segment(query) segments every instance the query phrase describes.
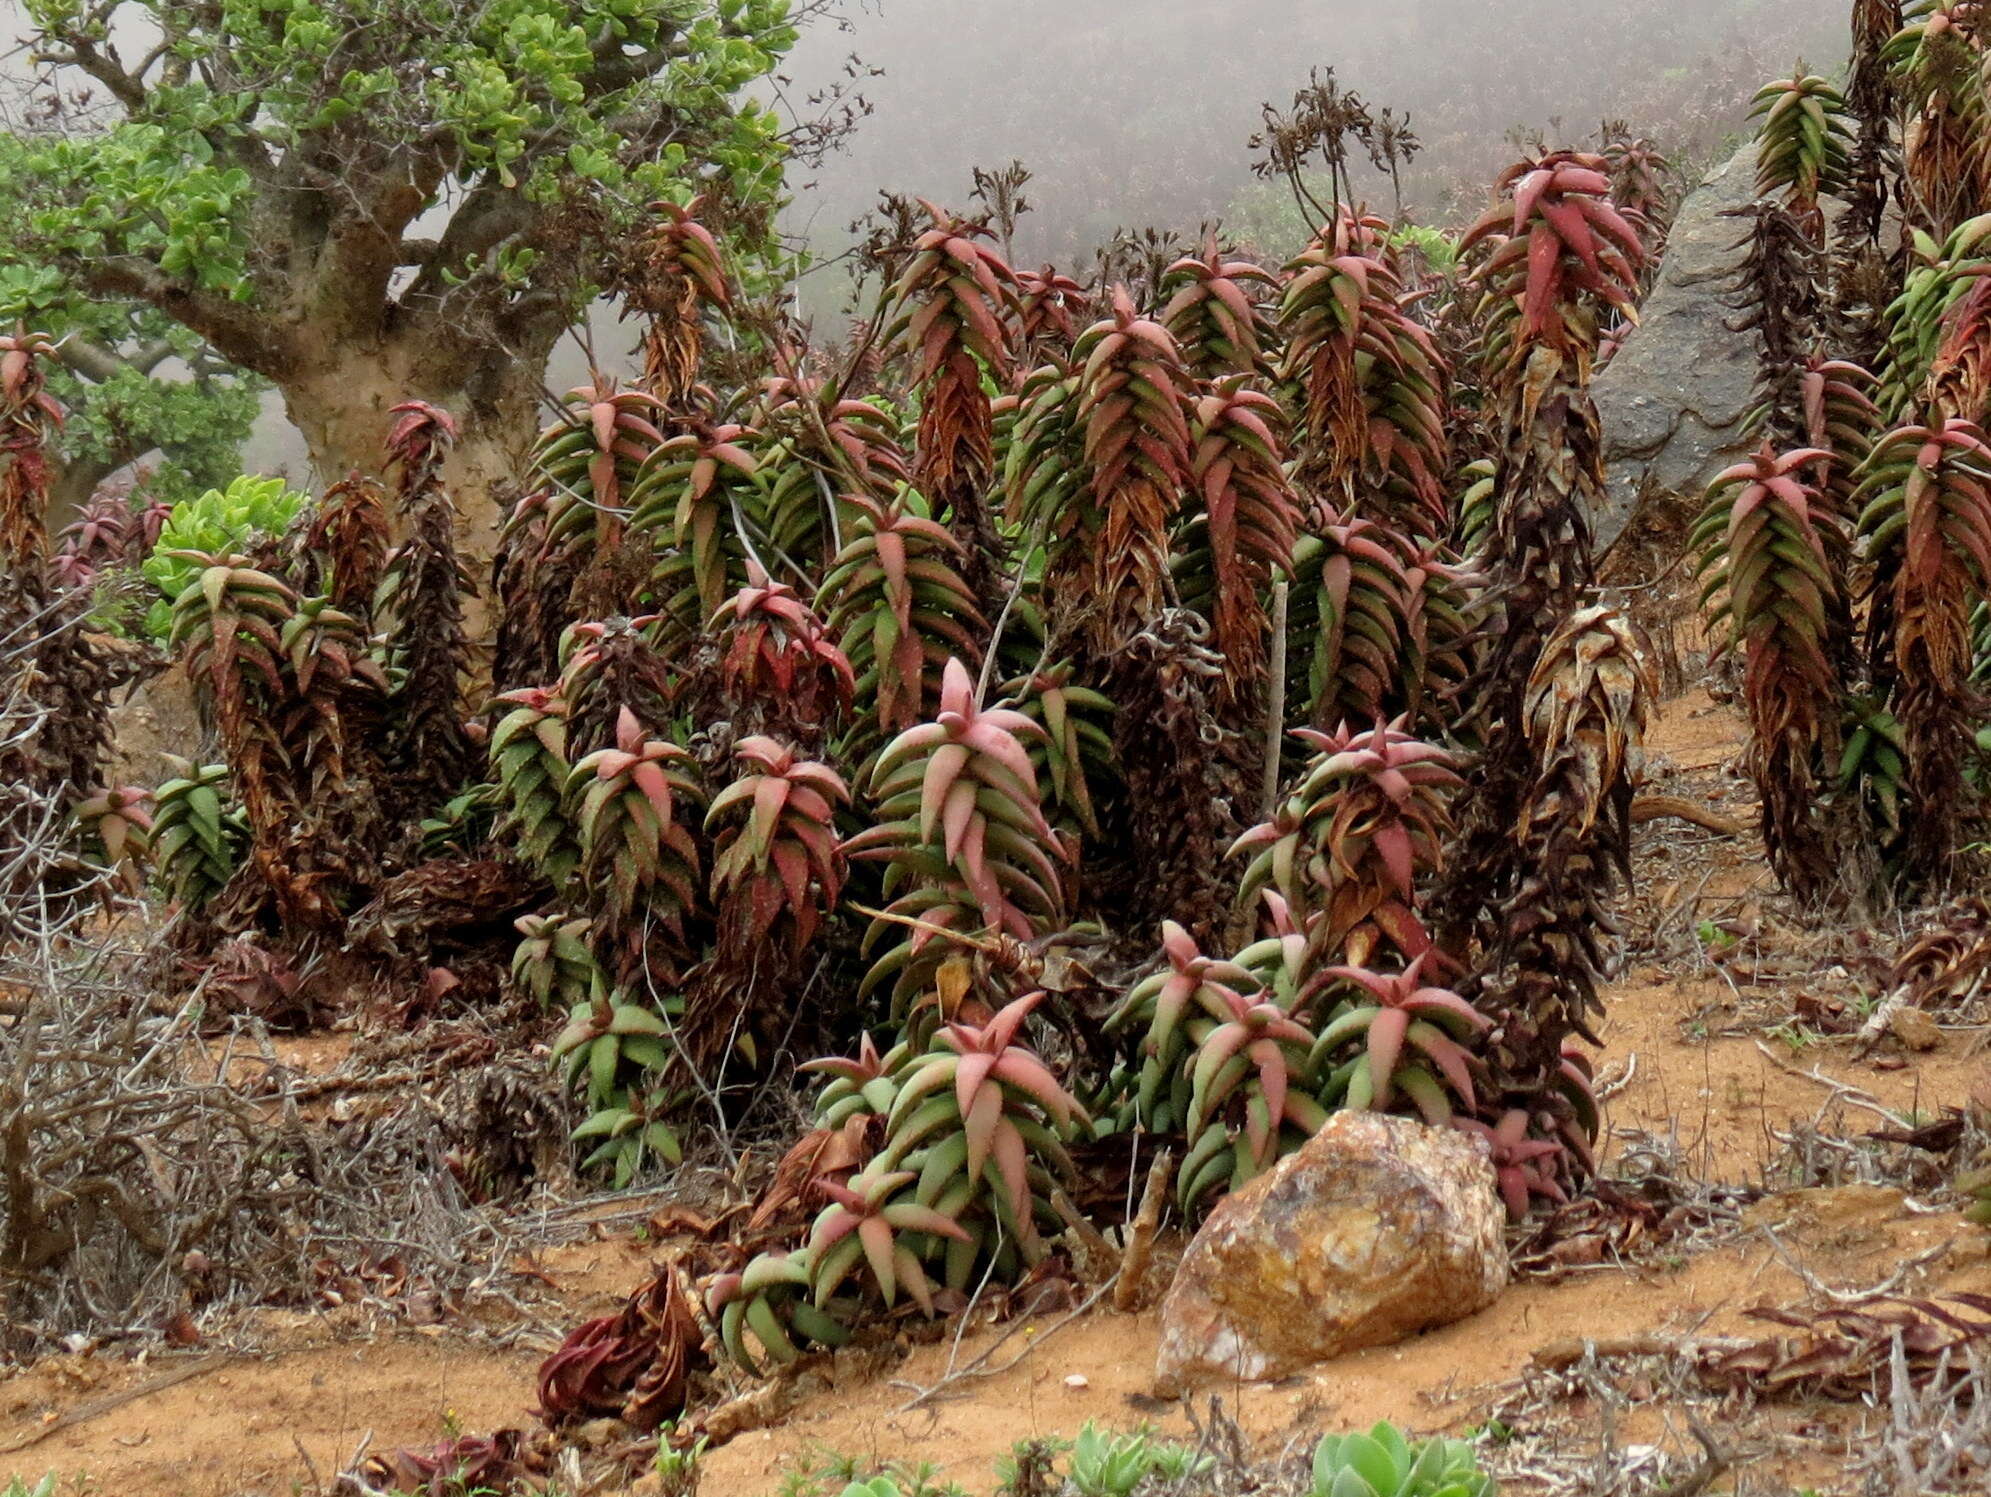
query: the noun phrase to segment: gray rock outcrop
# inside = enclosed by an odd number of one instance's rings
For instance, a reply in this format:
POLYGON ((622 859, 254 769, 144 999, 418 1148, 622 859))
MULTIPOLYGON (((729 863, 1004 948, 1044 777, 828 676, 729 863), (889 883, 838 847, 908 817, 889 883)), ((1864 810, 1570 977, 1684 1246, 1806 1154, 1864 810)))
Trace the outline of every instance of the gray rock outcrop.
POLYGON ((1720 215, 1753 201, 1756 154, 1750 143, 1688 195, 1673 228, 1659 279, 1641 310, 1641 324, 1596 379, 1592 391, 1602 419, 1608 480, 1605 511, 1594 519, 1599 549, 1616 540, 1642 502, 1674 496, 1696 502, 1712 479, 1747 447, 1738 426, 1750 406, 1758 359, 1754 336, 1729 329, 1738 316, 1731 303, 1733 276, 1741 256, 1736 246, 1747 225, 1720 215))

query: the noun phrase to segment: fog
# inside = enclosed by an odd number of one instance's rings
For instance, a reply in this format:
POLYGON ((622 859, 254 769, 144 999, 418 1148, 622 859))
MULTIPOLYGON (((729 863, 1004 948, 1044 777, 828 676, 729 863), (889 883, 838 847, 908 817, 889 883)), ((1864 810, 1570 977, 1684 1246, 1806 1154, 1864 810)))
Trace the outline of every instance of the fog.
MULTIPOLYGON (((1037 210, 1018 234, 1017 259, 1073 261, 1122 225, 1193 229, 1219 214, 1251 231, 1277 210, 1278 193, 1253 183, 1246 141, 1259 124, 1261 100, 1285 105, 1313 66, 1334 66, 1339 82, 1377 105, 1408 111, 1426 149, 1405 188, 1411 208, 1432 223, 1478 208, 1487 178, 1514 156, 1509 130, 1541 130, 1555 143, 1574 143, 1611 115, 1690 157, 1705 157, 1741 126, 1749 95, 1803 54, 1829 73, 1844 65, 1850 0, 1005 0, 844 0, 844 29, 818 24, 793 56, 791 102, 835 78, 848 52, 884 73, 861 83, 875 110, 799 195, 789 223, 819 248, 842 247, 847 223, 885 188, 966 204, 971 169, 1020 159, 1036 174, 1025 195, 1037 210)), ((1364 183, 1377 207, 1393 204, 1387 179, 1364 183)))
MULTIPOLYGON (((1299 231, 1281 189, 1253 180, 1248 143, 1267 99, 1282 106, 1319 66, 1373 105, 1408 111, 1425 150, 1405 179, 1406 208, 1424 222, 1453 223, 1479 209, 1490 177, 1517 153, 1509 135, 1538 131, 1555 143, 1580 142, 1605 116, 1622 118, 1696 167, 1741 130, 1749 94, 1804 56, 1829 73, 1844 65, 1851 0, 1178 0, 835 0, 837 22, 818 21, 805 31, 786 70, 782 101, 798 116, 813 113, 808 97, 844 79, 851 53, 880 74, 858 80, 871 108, 837 154, 796 176, 786 228, 825 261, 851 243, 847 225, 887 189, 969 207, 970 170, 1021 160, 1033 173, 1014 257, 1081 268, 1118 227, 1154 226, 1190 233, 1210 218, 1269 251, 1289 251, 1299 231)), ((296 467, 297 443, 273 398, 245 459, 252 468, 296 467)), ((605 310, 592 319, 597 355, 624 374, 635 333, 605 310)), ((26 29, 19 0, 0 0, 0 79, 26 72, 6 45, 26 29)), ((548 374, 555 389, 580 381, 587 360, 578 340, 566 341, 548 374)), ((839 271, 813 277, 805 302, 820 314, 835 310, 839 271)), ((1365 170, 1357 188, 1378 208, 1394 206, 1390 182, 1365 170)))

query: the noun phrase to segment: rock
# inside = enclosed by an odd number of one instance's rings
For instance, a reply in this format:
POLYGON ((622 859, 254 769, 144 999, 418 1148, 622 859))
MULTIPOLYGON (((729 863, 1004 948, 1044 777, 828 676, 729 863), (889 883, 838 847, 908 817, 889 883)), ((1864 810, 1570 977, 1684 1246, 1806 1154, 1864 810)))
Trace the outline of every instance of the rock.
POLYGON ((1641 323, 1594 382, 1592 392, 1602 420, 1608 481, 1604 513, 1593 517, 1599 550, 1617 540, 1641 505, 1671 499, 1697 506, 1709 482, 1747 449, 1739 424, 1751 405, 1758 358, 1755 336, 1729 329, 1739 315, 1731 304, 1733 274, 1741 258, 1736 246, 1747 226, 1720 214, 1754 200, 1755 146, 1746 145, 1686 198, 1671 232, 1661 274, 1641 310, 1641 323))
POLYGON ((105 774, 110 785, 136 784, 153 787, 168 776, 161 754, 171 753, 200 762, 202 737, 193 691, 181 668, 174 666, 138 686, 112 708, 113 753, 105 774))
POLYGON ((1370 1113, 1340 1112, 1312 1141, 1220 1204, 1192 1242, 1162 1305, 1156 1392, 1176 1397, 1203 1380, 1277 1379, 1350 1350, 1390 1343, 1473 1314, 1492 1302, 1509 1278, 1503 1212, 1486 1143, 1462 1133, 1370 1113))
POLYGON ((572 1436, 573 1442, 587 1449, 604 1449, 627 1438, 631 1432, 630 1427, 618 1418, 598 1418, 583 1423, 574 1429, 572 1436))
POLYGON ((1911 1006, 1904 1006, 1893 1013, 1889 1021, 1890 1032, 1908 1049, 1920 1053, 1930 1052, 1942 1048, 1946 1042, 1944 1034, 1935 1021, 1924 1010, 1911 1006))

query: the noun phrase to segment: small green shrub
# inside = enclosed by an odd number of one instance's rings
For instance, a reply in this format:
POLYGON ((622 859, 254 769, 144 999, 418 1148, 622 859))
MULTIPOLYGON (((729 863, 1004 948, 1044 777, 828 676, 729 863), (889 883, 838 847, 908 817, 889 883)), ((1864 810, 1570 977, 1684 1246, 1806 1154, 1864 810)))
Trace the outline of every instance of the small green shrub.
POLYGON ((288 487, 282 479, 245 474, 231 481, 226 490, 212 490, 174 505, 151 555, 142 562, 141 571, 159 593, 146 614, 145 629, 154 639, 164 640, 170 632, 172 605, 201 576, 202 564, 173 553, 192 552, 223 556, 246 551, 257 537, 282 534, 308 497, 288 487))
POLYGON ((1144 1426, 1125 1434, 1108 1433, 1089 1420, 1072 1446, 1068 1476, 1079 1497, 1129 1497, 1151 1476, 1173 1486, 1209 1469, 1211 1458, 1191 1447, 1155 1439, 1153 1428, 1144 1426))
POLYGON ((1379 1422, 1367 1434, 1327 1435, 1315 1449, 1312 1497, 1493 1497, 1497 1489, 1493 1478, 1479 1471, 1473 1448, 1465 1442, 1437 1438, 1412 1445, 1388 1422, 1379 1422))

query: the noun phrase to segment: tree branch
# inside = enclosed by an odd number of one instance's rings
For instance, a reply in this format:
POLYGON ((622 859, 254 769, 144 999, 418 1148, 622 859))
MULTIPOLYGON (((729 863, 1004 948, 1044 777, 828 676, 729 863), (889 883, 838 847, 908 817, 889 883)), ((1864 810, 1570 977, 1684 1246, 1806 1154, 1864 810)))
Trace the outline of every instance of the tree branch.
POLYGON ((141 256, 125 254, 75 261, 69 268, 92 295, 128 298, 146 302, 207 340, 223 356, 231 362, 272 379, 283 380, 297 366, 299 355, 293 339, 253 307, 186 285, 141 256))
POLYGON ((101 383, 111 378, 126 366, 127 361, 112 350, 73 333, 59 340, 56 350, 59 360, 73 372, 95 383, 101 383))

